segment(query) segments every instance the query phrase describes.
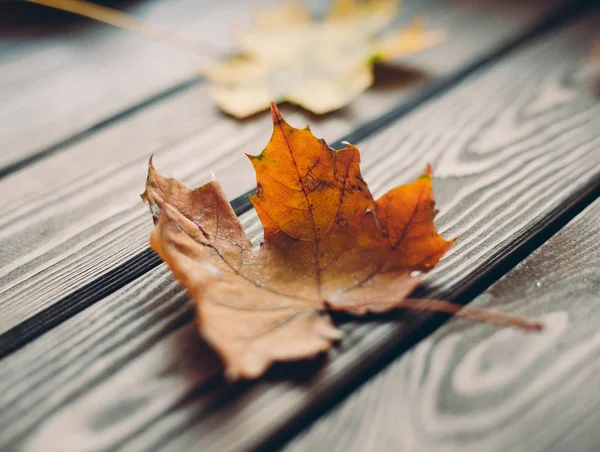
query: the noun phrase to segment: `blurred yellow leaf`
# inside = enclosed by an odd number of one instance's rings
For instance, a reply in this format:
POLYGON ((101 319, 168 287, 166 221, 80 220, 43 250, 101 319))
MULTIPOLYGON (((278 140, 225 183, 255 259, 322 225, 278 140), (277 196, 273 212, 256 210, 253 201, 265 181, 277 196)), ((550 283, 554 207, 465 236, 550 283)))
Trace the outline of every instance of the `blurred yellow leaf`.
POLYGON ((298 3, 287 3, 275 8, 259 11, 256 15, 254 28, 236 32, 236 38, 242 52, 239 56, 208 68, 203 74, 214 82, 210 95, 223 110, 237 117, 246 117, 268 108, 270 101, 295 103, 319 115, 344 107, 373 84, 373 64, 378 61, 385 61, 408 55, 433 46, 444 40, 441 31, 426 31, 421 19, 414 20, 408 27, 398 30, 386 30, 397 16, 399 5, 397 0, 336 0, 323 21, 314 21, 308 10, 298 3))

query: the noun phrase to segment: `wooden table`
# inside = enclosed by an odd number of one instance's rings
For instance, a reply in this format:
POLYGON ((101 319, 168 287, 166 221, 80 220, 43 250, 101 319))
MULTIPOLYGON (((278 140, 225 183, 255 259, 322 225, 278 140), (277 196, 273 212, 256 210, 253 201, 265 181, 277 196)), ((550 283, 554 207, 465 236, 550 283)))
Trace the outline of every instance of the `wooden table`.
MULTIPOLYGON (((270 119, 264 113, 240 122, 220 113, 207 98, 207 85, 197 74, 202 58, 90 21, 26 4, 0 4, 0 208, 0 449, 9 451, 172 450, 224 451, 258 449, 369 451, 600 451, 600 334, 600 200, 600 103, 590 87, 589 72, 593 45, 600 36, 600 9, 593 2, 462 0, 407 1, 405 19, 418 14, 449 33, 445 44, 405 60, 401 72, 384 71, 374 88, 343 110, 319 118, 287 105, 282 112, 293 126, 310 122, 312 131, 335 146, 347 139, 361 148, 363 174, 376 196, 417 175, 427 161, 433 163, 441 232, 461 239, 427 277, 419 294, 544 318, 548 328, 536 335, 424 313, 402 312, 357 321, 339 319, 347 337, 327 357, 307 363, 279 365, 257 382, 225 383, 217 357, 195 334, 191 301, 147 245, 152 222, 138 195, 143 189, 148 156, 153 153, 159 170, 195 186, 216 173, 253 241, 260 241, 262 231, 244 195, 253 188, 254 175, 243 153, 258 153, 270 138, 270 119)), ((232 51, 229 25, 246 21, 252 0, 148 0, 114 5, 232 51)), ((324 6, 315 0, 310 6, 321 12, 324 6)))

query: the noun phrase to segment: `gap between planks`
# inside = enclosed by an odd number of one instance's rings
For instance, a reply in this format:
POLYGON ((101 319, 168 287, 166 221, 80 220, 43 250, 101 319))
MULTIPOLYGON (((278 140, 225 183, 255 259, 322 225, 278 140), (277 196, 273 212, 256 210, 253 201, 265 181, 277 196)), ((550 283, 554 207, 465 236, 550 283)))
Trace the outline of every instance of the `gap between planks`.
POLYGON ((15 160, 0 167, 0 179, 25 168, 43 159, 48 158, 61 151, 66 149, 71 146, 88 138, 92 135, 119 122, 124 119, 131 116, 140 111, 195 86, 204 81, 199 75, 179 83, 137 103, 106 118, 73 135, 58 142, 24 157, 15 160))

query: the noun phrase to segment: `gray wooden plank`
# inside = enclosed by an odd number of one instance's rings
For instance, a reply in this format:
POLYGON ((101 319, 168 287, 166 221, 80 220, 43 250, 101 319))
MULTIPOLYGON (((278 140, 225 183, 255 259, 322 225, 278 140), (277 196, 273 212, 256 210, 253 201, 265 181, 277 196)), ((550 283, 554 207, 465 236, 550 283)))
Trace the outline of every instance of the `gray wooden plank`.
MULTIPOLYGON (((155 152, 158 168, 194 185, 208 178, 212 170, 222 182, 229 197, 234 198, 254 186, 254 177, 244 153, 258 153, 270 137, 271 121, 264 114, 246 121, 236 121, 219 114, 207 100, 207 86, 199 85, 164 100, 152 108, 145 109, 66 148, 52 157, 32 165, 0 181, 0 191, 12 194, 0 200, 0 209, 6 213, 0 220, 0 333, 5 332, 115 268, 146 248, 151 223, 138 195, 142 191, 148 156, 155 152)), ((432 25, 448 29, 448 43, 412 58, 410 63, 436 78, 452 72, 487 53, 501 42, 508 41, 555 7, 552 3, 534 3, 505 10, 494 2, 475 11, 437 0, 430 0, 415 4, 429 15, 432 25), (513 20, 519 11, 524 14, 522 19, 513 20)), ((286 108, 283 112, 291 123, 304 125, 309 121, 315 134, 331 140, 342 136, 357 126, 410 99, 427 84, 421 83, 407 87, 389 77, 343 111, 320 118, 308 116, 296 109, 286 108)))
MULTIPOLYGON (((374 362, 383 348, 397 345, 432 317, 415 313, 363 322, 348 322, 341 326, 347 334, 340 346, 329 354, 327 365, 316 368, 303 363, 293 368, 295 373, 307 373, 304 380, 291 380, 285 368, 253 384, 224 385, 216 357, 206 351, 194 332, 191 304, 163 265, 4 359, 0 368, 0 444, 24 450, 237 450, 253 448, 275 434, 314 403, 325 399, 374 362)), ((600 15, 594 15, 527 47, 479 75, 470 78, 448 94, 418 110, 386 130, 359 144, 364 159, 363 174, 376 195, 418 174, 426 162, 432 162, 436 170, 435 189, 441 211, 438 226, 446 236, 461 235, 455 247, 426 278, 427 295, 449 293, 488 269, 581 191, 598 186, 600 170, 600 106, 585 87, 573 82, 572 76, 585 61, 600 15)), ((243 216, 243 222, 254 241, 260 240, 260 227, 252 210, 243 216)), ((489 332, 489 326, 477 326, 489 332)))
MULTIPOLYGON (((205 57, 89 20, 76 20, 74 24, 62 21, 52 31, 45 28, 40 35, 34 27, 23 27, 28 15, 43 14, 44 7, 37 5, 0 5, 6 12, 8 8, 27 8, 27 15, 20 20, 21 27, 6 25, 4 33, 11 37, 0 66, 0 123, 6 125, 0 138, 0 168, 31 156, 83 130, 124 109, 176 84, 195 77, 200 67, 210 61, 205 57)), ((222 48, 225 53, 234 48, 228 24, 244 23, 252 2, 251 0, 218 2, 189 0, 172 0, 168 2, 154 0, 128 4, 127 11, 140 17, 172 28, 222 48)), ((114 3, 115 8, 124 6, 114 3)))
POLYGON ((597 330, 600 313, 600 201, 598 199, 550 240, 473 301, 474 306, 504 310, 545 319, 546 329, 542 334, 527 334, 512 330, 502 330, 454 319, 408 352, 288 445, 284 450, 294 452, 317 450, 340 451, 520 451, 595 451, 600 449, 600 434, 598 430, 600 399, 597 389, 600 384, 600 335, 597 330))
MULTIPOLYGON (((197 76, 199 69, 214 58, 214 50, 209 48, 204 56, 176 48, 106 25, 78 19, 74 24, 62 22, 52 29, 41 27, 42 33, 34 27, 25 28, 7 24, 3 27, 10 40, 0 58, 0 96, 1 100, 0 121, 4 124, 11 124, 0 137, 0 145, 4 151, 0 156, 0 171, 47 149, 158 93, 197 76)), ((249 24, 249 12, 258 5, 272 4, 276 0, 251 0, 218 2, 186 0, 172 0, 168 2, 155 0, 124 5, 127 11, 139 17, 171 28, 216 48, 225 55, 235 49, 231 31, 237 27, 249 24)), ((511 15, 510 21, 528 23, 533 20, 532 13, 559 4, 560 0, 552 0, 548 6, 521 7, 524 20, 510 8, 505 8, 511 15)), ((415 1, 409 1, 405 8, 407 16, 422 12, 431 2, 421 5, 415 1)), ((307 4, 317 13, 322 12, 328 2, 321 0, 307 0, 307 4)), ((26 8, 29 15, 40 14, 38 5, 17 5, 21 9, 26 8)), ((444 8, 449 11, 456 7, 444 8)))

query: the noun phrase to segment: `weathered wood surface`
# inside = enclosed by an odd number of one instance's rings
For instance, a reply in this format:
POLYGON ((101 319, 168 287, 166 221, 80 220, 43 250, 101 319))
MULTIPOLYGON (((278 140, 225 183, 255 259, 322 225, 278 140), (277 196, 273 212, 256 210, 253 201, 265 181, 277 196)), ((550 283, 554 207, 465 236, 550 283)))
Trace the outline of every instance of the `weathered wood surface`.
MULTIPOLYGON (((207 63, 207 58, 105 25, 35 5, 12 3, 0 5, 0 11, 4 11, 3 35, 9 39, 0 59, 0 95, 2 99, 0 110, 0 123, 6 125, 0 138, 0 169, 33 155, 125 109, 177 84, 194 78, 201 66, 207 63), (53 26, 44 25, 48 19, 53 26)), ((228 52, 234 47, 227 24, 240 22, 248 12, 252 1, 171 0, 167 2, 152 0, 140 2, 109 2, 110 6, 123 9, 137 16, 175 29, 228 52)))
POLYGON ((547 329, 541 334, 527 334, 511 330, 504 330, 454 319, 400 358, 287 446, 286 452, 299 452, 316 450, 341 451, 514 451, 600 451, 600 392, 600 332, 600 200, 598 200, 524 261, 473 301, 472 305, 543 318, 547 329))
MULTIPOLYGON (((14 164, 43 151, 124 111, 154 95, 196 78, 199 68, 214 60, 214 54, 228 54, 236 48, 230 33, 236 26, 249 24, 249 13, 256 5, 273 3, 273 0, 214 1, 174 0, 167 2, 154 0, 135 3, 112 4, 147 20, 170 27, 207 45, 206 55, 201 51, 199 55, 101 24, 48 10, 39 5, 0 5, 6 15, 17 8, 18 20, 11 20, 13 13, 3 23, 3 33, 10 40, 0 58, 0 86, 2 90, 2 106, 0 110, 0 123, 12 125, 0 136, 0 172, 14 164), (53 27, 44 25, 44 16, 55 20, 53 27)), ((494 2, 490 2, 490 9, 500 17, 494 20, 478 11, 471 15, 463 6, 444 5, 445 1, 406 2, 407 15, 420 14, 441 8, 441 13, 449 12, 448 19, 432 20, 443 24, 456 18, 456 10, 465 20, 470 14, 479 29, 489 31, 490 36, 480 32, 477 45, 485 46, 487 39, 498 40, 497 31, 505 38, 522 26, 530 23, 558 4, 559 0, 515 7, 498 8, 494 2)), ((307 1, 316 13, 323 12, 327 4, 324 0, 307 1)), ((475 46, 467 40, 455 49, 466 49, 469 54, 475 46)), ((197 97, 197 102, 207 102, 207 97, 197 97)))
MULTIPOLYGON (((186 296, 163 265, 69 320, 3 360, 0 370, 0 441, 9 448, 57 450, 240 450, 254 447, 271 437, 315 404, 324 403, 378 359, 383 350, 394 349, 431 319, 431 315, 408 313, 391 322, 389 318, 365 323, 351 322, 342 325, 347 334, 340 347, 329 354, 329 362, 321 368, 303 363, 291 368, 282 366, 256 384, 225 385, 218 362, 195 335, 191 309, 186 296), (290 374, 304 374, 304 379, 290 380, 290 374)), ((532 44, 418 110, 386 130, 359 144, 365 161, 363 174, 376 195, 418 174, 426 162, 432 162, 436 171, 435 189, 441 211, 438 224, 446 236, 461 235, 460 241, 426 280, 427 295, 452 294, 481 277, 540 228, 562 212, 566 203, 597 187, 600 171, 600 106, 586 87, 574 82, 574 75, 588 58, 590 45, 600 16, 591 15, 572 26, 532 44)), ((252 211, 242 217, 255 241, 261 234, 252 211)), ((489 332, 488 326, 476 327, 489 332)))
MULTIPOLYGON (((64 149, 52 156, 0 180, 0 191, 11 195, 0 199, 0 207, 5 213, 0 220, 0 335, 84 286, 146 249, 151 223, 138 195, 143 189, 148 156, 155 152, 158 169, 192 184, 197 184, 208 179, 212 170, 223 184, 230 199, 254 186, 254 175, 244 153, 257 154, 269 140, 271 124, 268 116, 260 115, 247 121, 235 121, 219 114, 207 100, 207 86, 200 84, 141 111, 64 149)), ((503 41, 509 41, 554 7, 550 2, 531 3, 528 7, 512 5, 502 16, 503 7, 492 2, 488 10, 483 6, 473 11, 463 5, 431 0, 417 4, 429 15, 432 25, 448 29, 449 39, 444 45, 426 52, 411 60, 413 64, 436 76, 452 73, 484 56, 503 41), (520 14, 525 18, 513 21, 520 14)), ((283 110, 291 124, 303 125, 309 122, 316 135, 326 137, 330 142, 346 134, 357 126, 412 98, 416 89, 426 84, 414 72, 400 83, 389 78, 341 112, 318 119, 289 108, 283 110), (401 85, 411 81, 416 83, 413 90, 401 85)), ((366 153, 363 160, 368 164, 371 157, 366 153)))

